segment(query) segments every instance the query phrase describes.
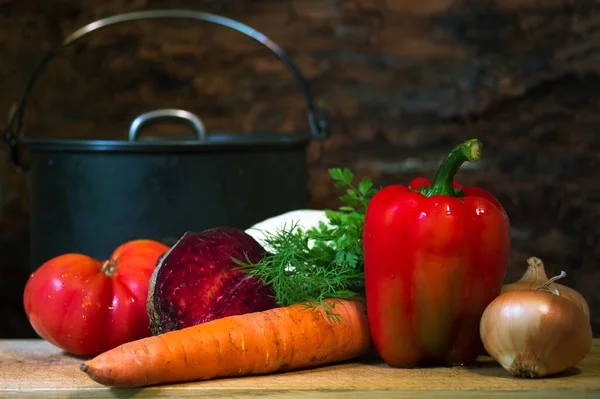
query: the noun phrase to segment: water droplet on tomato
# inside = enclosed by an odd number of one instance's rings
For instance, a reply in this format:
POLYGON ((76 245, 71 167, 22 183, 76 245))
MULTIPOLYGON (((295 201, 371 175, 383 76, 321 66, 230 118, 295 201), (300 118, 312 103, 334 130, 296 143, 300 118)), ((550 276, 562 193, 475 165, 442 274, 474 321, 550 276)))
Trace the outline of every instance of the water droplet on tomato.
POLYGON ((82 315, 82 319, 86 320, 85 319, 87 318, 86 315, 82 315))
POLYGON ((134 303, 135 302, 135 298, 131 298, 131 302, 134 303))

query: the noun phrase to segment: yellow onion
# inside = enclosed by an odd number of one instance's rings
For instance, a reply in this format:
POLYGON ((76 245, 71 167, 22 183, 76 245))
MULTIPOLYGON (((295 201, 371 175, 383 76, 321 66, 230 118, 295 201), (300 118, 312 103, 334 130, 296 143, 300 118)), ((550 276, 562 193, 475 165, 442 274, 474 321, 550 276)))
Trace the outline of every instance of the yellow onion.
POLYGON ((512 375, 520 377, 541 377, 559 373, 577 364, 587 356, 592 347, 592 332, 589 318, 578 304, 562 295, 550 286, 556 280, 567 275, 563 271, 560 276, 547 280, 546 284, 534 289, 516 289, 503 293, 494 299, 486 308, 482 316, 480 326, 480 335, 486 351, 512 375))
POLYGON ((546 274, 543 262, 538 257, 530 257, 527 261, 528 267, 522 277, 517 281, 513 283, 503 285, 500 293, 502 294, 510 291, 528 289, 537 289, 545 285, 551 290, 558 293, 563 297, 572 300, 584 311, 589 321, 590 313, 588 305, 582 295, 575 290, 567 286, 552 282, 548 284, 549 279, 546 274))

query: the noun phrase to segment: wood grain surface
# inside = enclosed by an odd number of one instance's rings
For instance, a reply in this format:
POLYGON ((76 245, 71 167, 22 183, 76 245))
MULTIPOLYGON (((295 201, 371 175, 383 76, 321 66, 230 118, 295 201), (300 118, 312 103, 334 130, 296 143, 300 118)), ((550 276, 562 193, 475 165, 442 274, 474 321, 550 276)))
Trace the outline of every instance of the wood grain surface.
POLYGON ((595 339, 592 352, 587 358, 575 367, 556 377, 541 379, 520 379, 509 376, 498 364, 488 357, 481 357, 476 365, 469 367, 437 367, 410 369, 393 369, 375 360, 345 363, 306 370, 263 376, 235 378, 134 389, 114 389, 97 384, 79 370, 80 359, 66 354, 61 350, 42 340, 0 340, 0 398, 41 398, 186 398, 191 397, 214 398, 295 398, 318 397, 341 398, 467 398, 484 396, 488 398, 600 398, 600 339, 595 339))

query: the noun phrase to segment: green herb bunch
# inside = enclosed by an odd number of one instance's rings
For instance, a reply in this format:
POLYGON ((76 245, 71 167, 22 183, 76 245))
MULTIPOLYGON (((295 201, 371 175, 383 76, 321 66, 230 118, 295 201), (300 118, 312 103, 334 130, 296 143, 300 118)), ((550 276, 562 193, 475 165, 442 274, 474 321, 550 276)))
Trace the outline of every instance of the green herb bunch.
POLYGON ((345 188, 345 193, 339 198, 343 204, 338 210, 325 210, 328 223, 320 222, 318 226, 304 230, 295 222, 272 233, 266 232, 264 240, 269 248, 269 253, 257 263, 245 263, 235 260, 249 275, 272 287, 277 303, 281 306, 287 306, 298 303, 310 303, 314 306, 324 305, 324 298, 346 298, 358 295, 364 295, 364 270, 362 240, 364 218, 368 203, 377 190, 373 188, 373 181, 366 177, 359 182, 357 186, 353 185, 354 175, 349 169, 333 168, 328 171, 337 188, 345 188))

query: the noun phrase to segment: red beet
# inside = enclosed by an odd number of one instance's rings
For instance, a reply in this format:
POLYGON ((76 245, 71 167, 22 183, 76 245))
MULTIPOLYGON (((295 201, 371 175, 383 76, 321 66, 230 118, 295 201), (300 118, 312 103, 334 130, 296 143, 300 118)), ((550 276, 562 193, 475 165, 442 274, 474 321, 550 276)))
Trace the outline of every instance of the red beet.
POLYGON ((255 278, 249 278, 239 267, 231 258, 246 261, 246 256, 254 263, 260 260, 265 254, 264 248, 248 234, 241 230, 233 228, 213 228, 200 233, 188 232, 159 260, 150 280, 147 308, 151 323, 152 332, 156 335, 224 317, 265 310, 277 307, 272 290, 255 278))

